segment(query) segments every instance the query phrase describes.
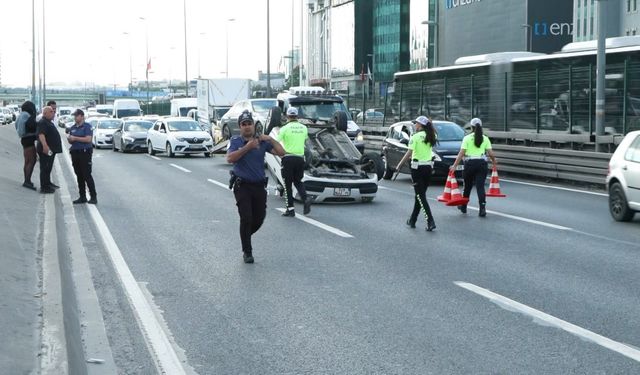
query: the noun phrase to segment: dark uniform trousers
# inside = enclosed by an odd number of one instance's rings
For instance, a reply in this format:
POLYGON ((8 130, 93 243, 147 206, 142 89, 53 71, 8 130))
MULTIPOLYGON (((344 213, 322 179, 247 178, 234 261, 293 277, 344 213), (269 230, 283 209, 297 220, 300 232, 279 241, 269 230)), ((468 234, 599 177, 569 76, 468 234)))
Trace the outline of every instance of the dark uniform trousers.
POLYGON ((51 183, 51 175, 53 168, 56 154, 54 153, 50 156, 42 152, 38 152, 40 165, 40 182, 41 188, 46 188, 50 187, 51 183))
POLYGON ((463 195, 465 198, 469 198, 473 185, 476 187, 477 194, 479 203, 483 206, 486 202, 485 182, 488 172, 488 165, 486 160, 482 159, 470 159, 465 162, 463 174, 464 182, 464 190, 463 195))
POLYGON ((302 179, 304 175, 305 163, 304 157, 293 155, 282 157, 282 174, 285 184, 285 197, 287 201, 287 208, 294 208, 294 198, 292 188, 294 184, 302 200, 306 200, 307 196, 305 188, 302 179))
POLYGON ((76 175, 80 198, 86 198, 86 189, 88 186, 91 197, 96 197, 96 193, 95 184, 92 175, 92 149, 87 149, 85 150, 74 150, 70 151, 74 171, 76 175))
POLYGON ((264 222, 266 215, 266 209, 267 193, 264 182, 256 183, 251 183, 243 181, 234 186, 234 193, 240 218, 240 234, 243 252, 247 254, 252 254, 252 248, 251 239, 252 235, 258 231, 264 222))
POLYGON ((432 167, 428 165, 422 165, 415 169, 411 169, 411 174, 415 195, 415 201, 413 211, 410 218, 411 222, 415 224, 421 209, 428 220, 432 221, 433 219, 432 213, 426 197, 426 192, 429 186, 432 173, 432 167))

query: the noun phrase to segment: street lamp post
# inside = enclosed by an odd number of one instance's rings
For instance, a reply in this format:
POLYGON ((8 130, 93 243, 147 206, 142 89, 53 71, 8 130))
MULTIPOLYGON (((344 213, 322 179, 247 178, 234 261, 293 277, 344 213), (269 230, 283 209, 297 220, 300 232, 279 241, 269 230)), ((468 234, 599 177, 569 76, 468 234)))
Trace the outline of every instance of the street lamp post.
POLYGON ((35 53, 35 0, 32 0, 32 86, 31 101, 36 104, 36 98, 35 67, 36 66, 35 53))
POLYGON ((132 55, 131 40, 131 36, 129 32, 123 32, 123 35, 125 35, 128 37, 129 47, 129 63, 130 77, 129 90, 132 90, 132 79, 133 75, 132 70, 132 55))
POLYGON ((43 85, 42 98, 43 104, 46 103, 46 58, 45 27, 46 14, 45 9, 45 4, 44 0, 42 0, 42 42, 43 56, 42 65, 43 79, 42 77, 43 85))
POLYGON ((267 13, 266 11, 267 17, 267 97, 270 98, 272 97, 271 83, 271 79, 270 74, 271 76, 270 65, 270 2, 271 1, 267 0, 267 13))
POLYGON ((206 32, 203 32, 199 33, 200 37, 201 37, 200 42, 198 48, 198 78, 201 78, 201 55, 202 39, 206 34, 206 32))
POLYGON ((438 28, 439 26, 437 21, 423 21, 422 24, 424 25, 433 26, 434 34, 434 48, 433 55, 434 56, 433 63, 433 67, 437 67, 438 65, 438 49, 439 45, 438 40, 438 28))
POLYGON ((532 42, 532 38, 533 32, 532 25, 528 24, 522 24, 521 27, 526 30, 525 31, 525 38, 526 50, 531 53, 533 47, 532 42))
POLYGON ((226 51, 226 68, 225 70, 226 78, 229 78, 229 37, 228 33, 229 29, 229 23, 235 21, 235 19, 233 18, 228 18, 226 24, 226 38, 225 36, 226 44, 225 43, 226 51))
POLYGON ((188 68, 187 45, 187 30, 186 7, 186 0, 183 0, 183 9, 184 31, 184 49, 185 71, 185 88, 186 96, 189 97, 189 91, 188 68))
POLYGON ((146 55, 146 59, 145 61, 146 65, 145 69, 146 73, 146 86, 147 96, 146 94, 147 99, 145 105, 145 114, 148 114, 149 98, 149 74, 150 62, 149 57, 148 30, 148 23, 145 17, 140 17, 138 18, 144 21, 145 21, 145 35, 146 55))

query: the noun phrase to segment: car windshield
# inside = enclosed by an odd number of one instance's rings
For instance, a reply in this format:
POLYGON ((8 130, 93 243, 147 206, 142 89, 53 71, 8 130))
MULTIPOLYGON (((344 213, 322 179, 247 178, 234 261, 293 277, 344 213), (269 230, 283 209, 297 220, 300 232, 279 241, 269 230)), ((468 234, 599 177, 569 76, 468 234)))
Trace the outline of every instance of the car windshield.
POLYGON ((454 123, 436 123, 434 125, 436 129, 438 136, 438 141, 461 141, 465 134, 463 129, 458 125, 454 123))
POLYGON ((197 122, 193 121, 169 121, 167 123, 170 131, 201 131, 202 129, 198 124, 197 122))
POLYGON ((228 111, 230 108, 226 107, 228 108, 217 108, 215 109, 216 115, 217 118, 219 119, 223 117, 228 111))
POLYGON ((303 118, 312 119, 323 120, 327 121, 332 119, 335 112, 340 111, 344 111, 349 119, 350 121, 350 116, 347 111, 343 103, 339 102, 319 102, 311 103, 291 104, 298 108, 299 113, 299 117, 303 118))
POLYGON ((117 111, 117 117, 127 117, 140 116, 141 114, 139 109, 120 109, 118 110, 117 111))
POLYGON ((121 121, 117 120, 106 120, 104 121, 100 121, 98 125, 100 129, 115 129, 119 128, 122 123, 121 121))
POLYGON ((109 115, 109 116, 113 114, 113 110, 108 108, 100 108, 96 110, 99 113, 109 115))
POLYGON ((59 111, 59 115, 70 115, 72 111, 68 109, 62 109, 59 111))
POLYGON ((254 111, 260 114, 267 115, 271 108, 277 105, 277 100, 257 100, 252 102, 252 104, 254 111))
POLYGON ((197 107, 180 107, 179 109, 180 117, 186 117, 190 110, 197 109, 197 107))
POLYGON ((126 122, 125 125, 125 131, 130 132, 145 132, 149 130, 153 125, 153 123, 149 121, 137 121, 133 122, 126 122))

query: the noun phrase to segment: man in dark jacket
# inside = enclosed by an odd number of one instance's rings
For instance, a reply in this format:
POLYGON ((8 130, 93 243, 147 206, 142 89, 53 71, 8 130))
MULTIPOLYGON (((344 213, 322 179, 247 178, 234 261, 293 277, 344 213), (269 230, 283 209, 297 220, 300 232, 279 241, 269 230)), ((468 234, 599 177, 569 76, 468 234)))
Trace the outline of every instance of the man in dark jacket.
POLYGON ((43 109, 42 119, 38 121, 36 133, 38 137, 38 144, 37 149, 40 162, 40 177, 41 193, 54 193, 57 186, 51 182, 51 174, 53 167, 56 153, 62 153, 62 143, 60 135, 52 120, 55 114, 54 109, 48 106, 43 109))

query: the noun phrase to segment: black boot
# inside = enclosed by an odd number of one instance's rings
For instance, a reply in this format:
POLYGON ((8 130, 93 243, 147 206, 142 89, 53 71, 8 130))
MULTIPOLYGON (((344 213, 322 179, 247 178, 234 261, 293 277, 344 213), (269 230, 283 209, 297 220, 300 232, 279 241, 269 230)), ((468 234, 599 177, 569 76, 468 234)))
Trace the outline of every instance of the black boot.
POLYGON ((426 231, 430 232, 437 228, 434 220, 435 219, 431 218, 429 220, 428 218, 427 224, 426 231))
POLYGON ((461 213, 466 214, 467 212, 467 205, 460 205, 462 206, 458 206, 458 210, 459 209, 461 213))
POLYGON ((416 221, 414 221, 410 218, 406 221, 406 225, 410 227, 411 228, 415 229, 416 227, 416 221))
POLYGON ((479 217, 486 217, 486 203, 481 203, 479 209, 479 217))
POLYGON ((243 259, 244 263, 249 264, 255 263, 254 262, 254 257, 253 259, 252 253, 248 252, 250 253, 245 252, 244 254, 243 252, 243 259))
POLYGON ((308 215, 309 214, 311 210, 311 206, 312 200, 310 197, 306 197, 304 201, 304 208, 303 213, 304 215, 308 215))
POLYGON ((87 202, 90 204, 94 204, 95 206, 98 202, 97 197, 95 194, 94 196, 92 196, 90 200, 87 202))
POLYGON ((293 208, 291 209, 287 209, 282 215, 282 216, 287 217, 295 217, 295 212, 293 208))
POLYGON ((87 203, 87 201, 86 197, 79 197, 79 198, 73 201, 72 203, 75 204, 82 204, 87 203))

